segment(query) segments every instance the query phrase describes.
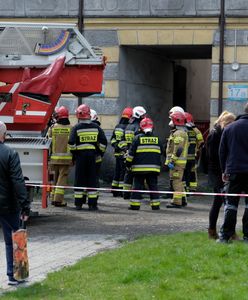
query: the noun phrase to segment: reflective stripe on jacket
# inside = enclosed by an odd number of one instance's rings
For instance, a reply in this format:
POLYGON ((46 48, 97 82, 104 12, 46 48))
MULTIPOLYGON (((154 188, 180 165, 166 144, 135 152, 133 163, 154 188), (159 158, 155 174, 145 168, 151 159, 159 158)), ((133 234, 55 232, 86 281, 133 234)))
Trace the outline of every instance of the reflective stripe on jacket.
POLYGON ((112 146, 114 149, 114 154, 116 157, 119 156, 123 156, 125 152, 127 147, 127 143, 125 140, 125 129, 127 126, 127 124, 117 124, 114 130, 110 141, 112 146))
POLYGON ((202 134, 198 128, 194 127, 187 127, 188 141, 188 153, 187 160, 195 160, 197 153, 201 145, 204 141, 202 134))
POLYGON ((125 130, 125 140, 127 144, 128 149, 129 148, 133 141, 136 135, 140 133, 140 120, 138 119, 132 119, 128 125, 127 126, 125 130))
POLYGON ((166 150, 166 158, 165 165, 167 165, 171 162, 172 162, 176 165, 178 165, 185 166, 187 161, 188 147, 188 135, 185 127, 178 126, 176 129, 172 130, 169 138, 166 150))
POLYGON ((94 123, 89 120, 84 120, 77 124, 72 128, 71 133, 69 140, 69 149, 73 152, 77 153, 81 151, 88 150, 96 152, 96 154, 100 154, 101 156, 105 153, 107 145, 107 140, 104 132, 98 125, 94 123))
POLYGON ((146 133, 148 134, 141 133, 134 138, 133 142, 130 147, 126 161, 128 167, 131 167, 132 172, 137 173, 143 172, 144 173, 159 173, 160 171, 161 163, 162 145, 160 142, 159 138, 151 133, 146 133))
POLYGON ((70 151, 69 149, 68 142, 72 126, 70 125, 64 125, 56 123, 53 127, 50 128, 48 135, 52 139, 52 143, 50 161, 53 164, 61 164, 70 165, 72 160, 72 156, 70 151))

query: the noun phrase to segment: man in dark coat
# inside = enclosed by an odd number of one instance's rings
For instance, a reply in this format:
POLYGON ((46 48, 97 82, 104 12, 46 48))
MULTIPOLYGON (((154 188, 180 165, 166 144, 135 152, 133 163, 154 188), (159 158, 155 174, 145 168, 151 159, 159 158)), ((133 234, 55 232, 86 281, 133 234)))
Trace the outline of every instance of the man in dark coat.
POLYGON ((19 229, 20 222, 20 218, 25 222, 28 218, 30 207, 30 203, 27 197, 27 193, 21 167, 18 153, 4 144, 6 133, 6 125, 0 121, 0 222, 3 232, 6 250, 7 270, 7 275, 9 278, 8 285, 18 285, 20 282, 14 279, 13 272, 13 254, 12 231, 15 231, 19 229))
MULTIPOLYGON (((232 194, 239 194, 243 192, 248 194, 248 117, 248 102, 245 107, 245 114, 238 117, 236 121, 232 123, 225 128, 221 139, 219 151, 222 174, 222 178, 224 182, 228 182, 228 186, 227 193, 232 194)), ((228 196, 225 206, 225 210, 224 221, 220 231, 220 237, 218 241, 226 244, 234 233, 237 219, 237 213, 240 196, 228 196)), ((248 199, 246 196, 245 201, 245 208, 242 221, 243 223, 243 238, 245 242, 248 242, 248 199)))

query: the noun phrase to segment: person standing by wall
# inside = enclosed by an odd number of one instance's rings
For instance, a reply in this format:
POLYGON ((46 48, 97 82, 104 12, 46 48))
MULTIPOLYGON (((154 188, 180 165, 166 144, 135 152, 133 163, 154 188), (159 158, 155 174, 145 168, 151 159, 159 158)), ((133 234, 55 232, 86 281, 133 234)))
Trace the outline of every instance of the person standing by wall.
MULTIPOLYGON (((123 189, 125 170, 125 158, 124 156, 127 150, 127 142, 126 142, 124 133, 127 126, 131 117, 132 117, 132 113, 133 109, 130 107, 126 107, 123 111, 121 115, 121 118, 118 124, 116 125, 111 137, 111 144, 114 149, 114 155, 116 159, 114 176, 112 182, 112 189, 123 189)), ((122 192, 113 191, 112 193, 114 197, 122 196, 122 192)))
POLYGON ((12 231, 18 230, 20 225, 20 219, 27 222, 30 210, 30 202, 27 196, 27 193, 21 167, 18 153, 4 144, 7 130, 6 125, 0 121, 0 192, 0 222, 3 232, 6 250, 7 270, 7 275, 9 279, 8 284, 11 285, 17 285, 22 282, 15 280, 13 276, 13 252, 12 231))
MULTIPOLYGON (((236 121, 228 125, 224 130, 221 138, 219 150, 221 171, 222 171, 222 180, 228 183, 227 189, 227 193, 234 194, 240 194, 243 192, 248 194, 248 102, 245 107, 245 114, 237 117, 236 121)), ((224 214, 224 220, 220 230, 218 242, 227 243, 231 238, 235 232, 235 228, 237 220, 237 213, 240 196, 227 196, 226 198, 224 214)), ((245 201, 245 208, 242 221, 243 225, 243 240, 248 243, 248 199, 246 196, 245 201)))
MULTIPOLYGON (((225 110, 219 117, 215 123, 213 128, 209 134, 207 138, 206 145, 207 156, 208 162, 208 176, 209 182, 213 189, 213 193, 223 193, 224 187, 224 183, 222 180, 222 174, 221 170, 219 156, 219 152, 215 149, 219 149, 220 142, 222 133, 225 127, 236 119, 235 115, 225 110)), ((216 227, 220 209, 224 201, 224 196, 215 195, 209 214, 209 222, 208 235, 210 239, 217 239, 218 237, 217 231, 216 227)))
POLYGON ((67 204, 64 198, 65 189, 62 187, 67 185, 69 170, 72 163, 72 156, 69 150, 68 143, 69 138, 72 126, 70 125, 69 116, 69 110, 64 106, 62 106, 57 109, 57 120, 55 124, 49 129, 48 135, 52 140, 50 162, 50 171, 53 175, 53 183, 56 187, 52 189, 51 198, 52 204, 57 207, 65 207, 67 204))
MULTIPOLYGON (((72 129, 69 141, 70 152, 71 150, 75 164, 75 177, 74 186, 78 187, 97 188, 96 154, 100 152, 103 156, 107 146, 107 140, 103 130, 96 124, 91 121, 90 112, 90 106, 83 104, 76 109, 76 115, 79 121, 72 129)), ((98 210, 97 202, 98 198, 98 193, 95 189, 85 191, 83 190, 75 189, 74 193, 76 209, 81 211, 83 203, 85 203, 88 196, 88 206, 90 211, 98 210)))

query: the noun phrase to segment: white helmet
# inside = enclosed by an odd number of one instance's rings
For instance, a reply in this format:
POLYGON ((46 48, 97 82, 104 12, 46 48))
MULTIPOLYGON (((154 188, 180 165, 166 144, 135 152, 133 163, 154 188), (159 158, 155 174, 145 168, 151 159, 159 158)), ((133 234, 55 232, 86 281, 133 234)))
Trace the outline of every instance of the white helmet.
POLYGON ((98 116, 96 111, 92 109, 90 109, 90 116, 92 121, 94 121, 98 119, 98 116))
POLYGON ((170 115, 175 112, 179 112, 184 113, 184 109, 182 107, 178 106, 175 106, 171 108, 169 112, 169 116, 170 115))
POLYGON ((144 107, 140 106, 137 106, 133 108, 133 112, 132 116, 135 118, 139 119, 146 114, 146 111, 144 107))

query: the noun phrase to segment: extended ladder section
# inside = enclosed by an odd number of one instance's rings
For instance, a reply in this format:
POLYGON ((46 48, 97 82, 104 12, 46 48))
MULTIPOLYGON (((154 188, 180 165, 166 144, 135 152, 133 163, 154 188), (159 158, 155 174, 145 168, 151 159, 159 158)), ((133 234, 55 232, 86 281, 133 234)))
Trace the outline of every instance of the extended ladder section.
POLYGON ((103 59, 101 49, 91 46, 78 30, 74 24, 61 24, 45 23, 41 24, 29 23, 0 23, 0 68, 37 67, 46 67, 52 63, 56 58, 62 54, 66 57, 65 65, 101 65, 103 59))
POLYGON ((91 47, 84 37, 80 33, 75 25, 66 24, 0 23, 0 82, 7 84, 0 87, 0 120, 4 121, 7 125, 8 130, 16 132, 33 132, 40 133, 44 131, 58 101, 62 94, 70 93, 80 96, 87 96, 92 94, 101 93, 102 88, 103 72, 105 65, 105 60, 100 49, 91 47))

